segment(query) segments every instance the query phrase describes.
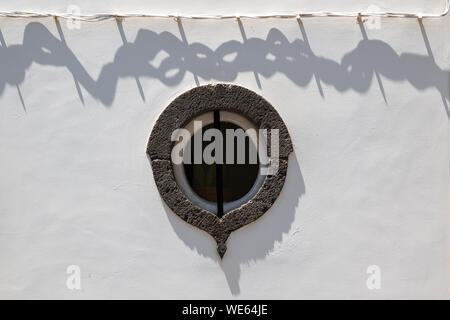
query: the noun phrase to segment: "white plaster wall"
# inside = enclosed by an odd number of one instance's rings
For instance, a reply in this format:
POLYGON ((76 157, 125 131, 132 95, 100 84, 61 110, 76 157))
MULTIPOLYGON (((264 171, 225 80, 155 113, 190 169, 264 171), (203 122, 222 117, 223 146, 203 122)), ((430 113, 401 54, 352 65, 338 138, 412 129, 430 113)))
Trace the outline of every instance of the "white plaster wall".
MULTIPOLYGON (((156 68, 177 64, 175 58, 189 53, 175 21, 132 19, 123 21, 126 46, 114 21, 82 24, 80 30, 70 30, 61 22, 64 44, 53 19, 22 20, 0 19, 0 29, 6 45, 0 48, 0 298, 307 298, 448 298, 448 182, 449 18, 425 20, 423 31, 415 19, 382 19, 380 30, 366 30, 369 41, 362 42, 362 32, 353 18, 305 18, 304 28, 316 61, 302 56, 303 36, 296 20, 242 20, 248 44, 242 47, 242 33, 235 21, 182 21, 182 26, 188 43, 199 43, 213 50, 233 39, 242 50, 232 68, 217 70, 206 62, 187 66, 188 70, 174 81, 162 81, 164 71, 142 74, 149 62, 156 68), (224 81, 242 85, 262 95, 277 108, 289 128, 296 152, 290 158, 286 184, 276 204, 258 221, 232 234, 224 261, 218 259, 213 238, 181 221, 163 204, 156 189, 145 148, 154 121, 171 100, 197 83, 204 84, 224 81), (269 62, 255 59, 272 45, 266 39, 269 33, 281 40, 279 52, 292 57, 294 68, 283 60, 269 62), (66 289, 66 267, 74 264, 82 267, 82 291, 66 289), (366 289, 366 267, 374 264, 382 268, 382 290, 366 289), (356 75, 364 68, 373 76, 366 89, 356 75), (341 61, 351 64, 356 72, 349 77, 340 71, 341 61), (158 48, 156 57, 143 53, 144 48, 158 48), (146 30, 142 41, 134 43, 141 29, 146 30), (370 72, 377 69, 380 81, 370 72), (320 78, 320 89, 312 73, 320 78)), ((216 3, 209 1, 149 1, 24 0, 1 2, 0 9, 65 11, 68 4, 78 4, 84 12, 147 11, 189 13, 260 13, 317 10, 363 10, 372 4, 392 10, 439 12, 444 8, 444 1, 232 1, 216 3)))

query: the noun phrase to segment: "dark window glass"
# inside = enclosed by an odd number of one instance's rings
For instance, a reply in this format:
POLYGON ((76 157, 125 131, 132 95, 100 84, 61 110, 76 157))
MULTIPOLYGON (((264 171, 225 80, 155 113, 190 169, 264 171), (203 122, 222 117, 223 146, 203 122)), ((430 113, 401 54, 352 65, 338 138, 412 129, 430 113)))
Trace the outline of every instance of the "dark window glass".
MULTIPOLYGON (((250 164, 249 149, 255 147, 248 137, 245 138, 245 164, 237 164, 237 147, 236 138, 233 144, 234 148, 234 161, 232 165, 225 162, 227 157, 226 150, 227 140, 226 133, 226 129, 242 129, 238 126, 229 122, 220 122, 220 128, 223 138, 223 159, 224 163, 220 165, 213 164, 209 165, 203 162, 200 164, 184 164, 185 173, 189 184, 198 196, 208 201, 217 202, 217 198, 218 193, 222 193, 222 198, 220 202, 229 202, 237 200, 241 198, 250 191, 257 178, 259 169, 259 163, 250 164), (218 168, 222 174, 219 185, 217 179, 218 168)), ((202 133, 208 129, 217 127, 217 123, 203 127, 202 133)), ((211 141, 202 141, 202 150, 211 143, 211 141)), ((187 145, 192 144, 192 151, 195 150, 194 142, 194 138, 187 145)), ((192 152, 191 163, 193 163, 194 157, 192 152)), ((219 216, 223 209, 218 208, 219 216)))

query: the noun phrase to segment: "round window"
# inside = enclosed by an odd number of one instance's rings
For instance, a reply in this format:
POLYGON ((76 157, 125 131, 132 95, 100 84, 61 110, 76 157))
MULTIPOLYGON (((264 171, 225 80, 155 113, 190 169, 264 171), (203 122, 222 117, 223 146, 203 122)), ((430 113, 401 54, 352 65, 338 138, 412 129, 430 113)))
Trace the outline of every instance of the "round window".
POLYGON ((226 253, 226 241, 232 232, 256 220, 266 212, 276 200, 282 189, 286 177, 289 155, 293 150, 291 140, 285 124, 273 106, 262 97, 254 92, 242 87, 228 84, 217 84, 196 87, 184 93, 171 102, 159 117, 152 130, 147 147, 147 153, 150 159, 154 177, 159 193, 171 210, 179 217, 188 223, 207 232, 215 239, 220 257, 226 253))

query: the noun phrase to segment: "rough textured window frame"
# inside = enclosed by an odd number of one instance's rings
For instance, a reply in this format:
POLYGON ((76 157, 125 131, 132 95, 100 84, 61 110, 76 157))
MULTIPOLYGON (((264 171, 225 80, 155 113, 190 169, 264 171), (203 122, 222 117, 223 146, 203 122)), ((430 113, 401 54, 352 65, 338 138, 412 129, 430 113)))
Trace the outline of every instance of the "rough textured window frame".
POLYGON ((232 232, 260 218, 274 204, 282 189, 286 176, 288 164, 288 156, 293 150, 291 139, 283 120, 273 106, 262 97, 254 92, 240 86, 225 84, 217 84, 196 87, 180 95, 161 113, 152 130, 147 147, 147 154, 150 160, 156 185, 161 196, 168 206, 175 214, 188 223, 210 234, 216 240, 218 253, 221 259, 227 250, 226 241, 232 232), (250 201, 227 213, 221 218, 210 212, 199 207, 186 198, 175 179, 171 158, 171 153, 173 146, 171 135, 174 130, 182 128, 192 119, 200 114, 216 110, 220 110, 239 113, 251 120, 260 129, 279 129, 279 170, 275 175, 267 176, 259 190, 250 201))

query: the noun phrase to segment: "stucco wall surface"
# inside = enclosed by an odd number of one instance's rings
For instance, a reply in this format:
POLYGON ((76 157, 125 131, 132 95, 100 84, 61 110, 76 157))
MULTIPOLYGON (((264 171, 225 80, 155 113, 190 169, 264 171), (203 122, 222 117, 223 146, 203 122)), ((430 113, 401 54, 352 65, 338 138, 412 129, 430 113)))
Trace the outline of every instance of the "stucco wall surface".
MULTIPOLYGON (((449 17, 437 19, 381 19, 379 28, 360 27, 353 18, 305 18, 302 25, 294 20, 215 20, 125 19, 119 26, 114 20, 95 23, 82 23, 79 29, 70 28, 64 20, 0 18, 0 298, 176 298, 295 298, 359 298, 363 299, 400 298, 448 298, 448 191, 449 17), (194 86, 221 82, 237 84, 259 93, 276 108, 288 128, 293 144, 285 185, 274 205, 261 219, 231 234, 227 243, 228 251, 221 262, 217 254, 215 242, 209 235, 190 226, 173 214, 159 197, 145 149, 152 127, 162 110, 176 97, 194 86), (66 285, 68 265, 78 265, 81 270, 81 290, 69 290, 66 285), (373 264, 381 269, 381 289, 368 290, 366 269, 373 264)), ((262 13, 318 10, 363 11, 371 5, 388 10, 438 12, 444 8, 444 1, 233 1, 149 1, 24 0, 1 2, 0 10, 66 11, 68 5, 78 5, 83 13, 109 12, 210 13, 262 13)))

